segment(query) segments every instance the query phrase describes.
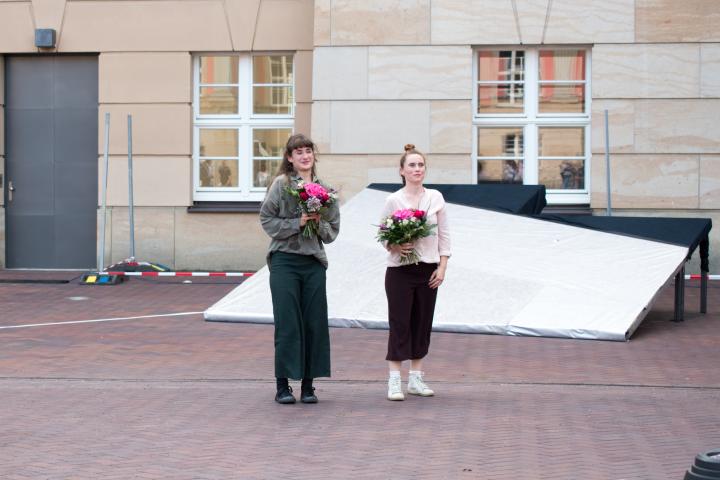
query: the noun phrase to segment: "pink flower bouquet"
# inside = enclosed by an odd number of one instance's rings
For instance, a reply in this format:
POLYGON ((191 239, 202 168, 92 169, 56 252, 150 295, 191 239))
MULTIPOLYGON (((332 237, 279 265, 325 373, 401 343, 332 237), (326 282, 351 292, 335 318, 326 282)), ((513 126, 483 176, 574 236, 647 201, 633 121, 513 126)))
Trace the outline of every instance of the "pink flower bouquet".
MULTIPOLYGON (((337 200, 337 194, 333 189, 328 189, 317 183, 299 181, 294 187, 290 186, 286 188, 287 193, 296 198, 298 202, 301 212, 308 214, 319 213, 322 217, 326 212, 328 207, 337 200)), ((313 221, 307 221, 302 230, 303 236, 310 237, 314 235, 318 235, 318 223, 313 221)))
MULTIPOLYGON (((418 239, 432 235, 436 225, 427 223, 427 212, 422 210, 410 209, 402 209, 396 211, 391 215, 383 219, 378 229, 377 238, 379 242, 387 242, 389 245, 413 242, 418 239)), ((401 257, 401 264, 405 265, 410 264, 417 264, 419 261, 419 255, 414 249, 408 254, 401 257)))

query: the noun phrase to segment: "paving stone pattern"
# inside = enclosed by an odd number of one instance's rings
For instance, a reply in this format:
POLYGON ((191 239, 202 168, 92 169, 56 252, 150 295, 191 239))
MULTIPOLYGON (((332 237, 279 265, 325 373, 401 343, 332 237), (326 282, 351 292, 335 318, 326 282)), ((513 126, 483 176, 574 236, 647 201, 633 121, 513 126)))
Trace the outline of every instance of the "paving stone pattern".
MULTIPOLYGON (((434 398, 409 397, 405 402, 385 401, 385 330, 331 329, 333 378, 317 382, 320 404, 280 406, 274 403, 272 326, 207 322, 198 314, 105 322, 0 329, 0 479, 273 479, 277 478, 382 479, 519 479, 648 480, 681 479, 697 452, 720 447, 720 285, 710 284, 708 315, 697 314, 699 290, 695 282, 686 283, 686 322, 672 323, 672 285, 667 286, 653 310, 629 343, 463 334, 435 334, 426 364, 427 381, 438 392, 434 398)), ((0 327, 7 326, 201 311, 229 292, 235 285, 202 279, 189 283, 135 279, 117 286, 0 283, 0 327)), ((0 271, 0 280, 50 278, 50 273, 0 271)), ((78 274, 54 271, 54 278, 72 278, 78 274)))

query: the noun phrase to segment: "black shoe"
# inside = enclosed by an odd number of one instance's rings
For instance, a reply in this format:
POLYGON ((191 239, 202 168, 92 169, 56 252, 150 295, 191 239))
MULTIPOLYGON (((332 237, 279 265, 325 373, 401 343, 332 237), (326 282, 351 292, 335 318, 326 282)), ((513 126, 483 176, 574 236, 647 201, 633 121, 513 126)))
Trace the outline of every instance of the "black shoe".
POLYGON ((314 394, 315 388, 313 387, 303 387, 301 391, 301 403, 311 404, 318 403, 318 397, 314 394))
POLYGON ((282 404, 292 404, 296 403, 296 399, 292 394, 292 388, 288 386, 286 387, 282 387, 278 388, 275 398, 275 402, 282 404))

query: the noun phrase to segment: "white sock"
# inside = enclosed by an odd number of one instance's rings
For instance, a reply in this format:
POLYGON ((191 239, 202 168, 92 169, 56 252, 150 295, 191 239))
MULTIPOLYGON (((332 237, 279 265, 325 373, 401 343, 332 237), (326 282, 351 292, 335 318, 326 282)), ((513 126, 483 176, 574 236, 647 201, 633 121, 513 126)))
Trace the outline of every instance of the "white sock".
POLYGON ((400 371, 398 370, 390 370, 389 373, 390 378, 395 377, 400 377, 400 371))
POLYGON ((410 370, 409 373, 410 376, 422 376, 423 372, 421 371, 414 370, 410 370))

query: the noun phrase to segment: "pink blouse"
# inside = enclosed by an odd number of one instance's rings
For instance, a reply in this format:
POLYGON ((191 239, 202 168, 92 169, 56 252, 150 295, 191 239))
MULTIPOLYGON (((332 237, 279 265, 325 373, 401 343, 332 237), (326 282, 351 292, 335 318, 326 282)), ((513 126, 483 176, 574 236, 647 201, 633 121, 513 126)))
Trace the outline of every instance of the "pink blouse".
MULTIPOLYGON (((411 204, 401 188, 387 197, 381 218, 385 218, 397 210, 410 208, 423 210, 427 211, 427 220, 429 224, 437 224, 433 235, 416 240, 414 247, 420 257, 420 261, 426 263, 438 263, 441 256, 451 257, 451 247, 447 215, 444 198, 439 191, 426 188, 418 204, 411 204)), ((399 254, 389 250, 387 260, 389 267, 401 266, 399 254)))

